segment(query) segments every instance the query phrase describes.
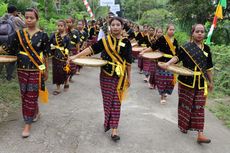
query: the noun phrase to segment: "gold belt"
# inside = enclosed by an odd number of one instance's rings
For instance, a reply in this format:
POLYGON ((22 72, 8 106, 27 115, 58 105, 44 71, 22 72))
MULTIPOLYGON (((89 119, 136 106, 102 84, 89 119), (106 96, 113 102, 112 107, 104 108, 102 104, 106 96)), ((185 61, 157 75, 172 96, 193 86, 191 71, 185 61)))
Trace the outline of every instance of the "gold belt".
MULTIPOLYGON (((18 53, 26 56, 28 56, 28 54, 26 52, 22 51, 21 51, 18 53)), ((41 60, 43 57, 43 53, 41 51, 40 56, 41 60)))
MULTIPOLYGON (((45 70, 45 68, 46 68, 44 64, 38 66, 39 70, 45 70)), ((26 56, 28 56, 28 54, 26 52, 22 51, 21 51, 18 53, 26 56)), ((41 51, 40 56, 40 58, 43 59, 43 53, 41 51)))
POLYGON ((163 54, 163 57, 169 58, 173 58, 173 55, 169 54, 163 54))

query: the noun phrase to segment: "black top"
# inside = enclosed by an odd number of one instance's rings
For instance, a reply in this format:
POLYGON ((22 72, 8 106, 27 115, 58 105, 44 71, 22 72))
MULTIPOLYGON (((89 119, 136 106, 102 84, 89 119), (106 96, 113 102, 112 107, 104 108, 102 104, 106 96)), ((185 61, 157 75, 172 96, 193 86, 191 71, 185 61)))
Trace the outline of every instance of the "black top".
POLYGON ((94 35, 95 37, 96 34, 96 28, 95 27, 91 27, 89 30, 89 38, 87 39, 92 39, 94 35))
POLYGON ((84 41, 85 42, 87 39, 87 33, 83 30, 84 31, 79 31, 80 45, 80 49, 82 46, 84 41))
POLYGON ((79 33, 78 30, 74 30, 76 29, 72 30, 69 32, 68 31, 68 36, 70 39, 70 48, 76 48, 76 43, 77 45, 80 41, 79 33))
POLYGON ((54 58, 61 60, 67 60, 68 56, 68 51, 69 51, 70 47, 70 39, 66 34, 63 38, 59 35, 61 34, 54 33, 52 35, 51 33, 50 40, 50 44, 53 44, 55 46, 59 45, 59 47, 63 47, 65 48, 62 50, 61 50, 57 48, 52 50, 52 54, 54 58), (58 45, 56 40, 56 39, 58 40, 58 45), (69 50, 67 51, 64 50, 67 49, 69 50))
MULTIPOLYGON (((169 46, 164 36, 162 36, 154 42, 151 46, 151 47, 153 51, 158 50, 161 52, 165 53, 163 54, 168 54, 173 56, 173 55, 172 51, 171 51, 169 46)), ((173 46, 175 47, 175 52, 179 51, 178 50, 178 43, 176 39, 174 38, 173 46)), ((164 57, 160 58, 159 57, 158 61, 163 62, 167 62, 171 59, 170 58, 164 57)))
POLYGON ((128 34, 128 39, 131 40, 135 38, 136 38, 135 32, 133 31, 129 33, 128 34))
POLYGON ((89 32, 87 27, 84 27, 84 30, 86 33, 88 39, 88 34, 89 32))
MULTIPOLYGON (((111 36, 113 45, 115 40, 116 40, 116 52, 118 48, 118 45, 120 46, 120 50, 119 53, 120 57, 124 60, 126 60, 127 63, 130 64, 132 63, 132 47, 130 42, 127 38, 123 38, 121 42, 123 43, 119 44, 118 44, 119 40, 111 36)), ((113 62, 111 58, 107 53, 105 50, 102 39, 98 41, 98 42, 91 46, 91 48, 94 54, 97 54, 101 52, 101 56, 103 60, 107 60, 108 61, 113 62)), ((112 64, 108 64, 104 66, 103 65, 102 70, 106 71, 109 75, 116 76, 116 74, 114 72, 114 66, 110 65, 112 64)))
POLYGON ((138 40, 138 45, 140 46, 144 44, 145 45, 148 47, 152 46, 151 45, 150 41, 149 40, 148 35, 145 35, 140 32, 139 32, 136 37, 137 42, 138 40))
MULTIPOLYGON (((33 70, 38 70, 38 68, 37 68, 26 54, 23 48, 20 43, 17 33, 13 34, 8 40, 7 44, 3 45, 4 50, 10 54, 10 55, 14 55, 17 56, 17 65, 18 69, 33 70)), ((51 52, 50 47, 49 38, 46 32, 38 31, 31 37, 27 31, 27 33, 32 46, 38 54, 39 55, 43 54, 44 58, 45 57, 51 56, 51 52)), ((20 30, 18 31, 21 33, 24 31, 20 30)))
MULTIPOLYGON (((187 86, 193 88, 197 87, 198 84, 199 89, 204 88, 204 78, 201 76, 185 76, 179 75, 178 80, 178 81, 187 86)), ((196 65, 190 57, 181 46, 177 53, 177 58, 178 56, 179 61, 182 61, 184 67, 185 67, 193 71, 195 71, 195 70, 196 65)), ((205 59, 207 63, 207 70, 213 68, 212 55, 210 51, 210 50, 209 46, 205 45, 204 46, 203 51, 207 58, 205 59)), ((201 71, 197 68, 196 68, 197 70, 196 71, 201 71)))

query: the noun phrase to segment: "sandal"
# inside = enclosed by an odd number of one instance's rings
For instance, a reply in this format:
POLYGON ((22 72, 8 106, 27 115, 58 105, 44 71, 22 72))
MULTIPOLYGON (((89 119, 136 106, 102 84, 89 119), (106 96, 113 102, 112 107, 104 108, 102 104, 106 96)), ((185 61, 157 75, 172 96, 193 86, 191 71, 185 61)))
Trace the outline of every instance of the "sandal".
POLYGON ((56 90, 54 92, 53 90, 53 95, 57 95, 61 93, 60 91, 56 90))
POLYGON ((117 135, 111 135, 111 139, 115 142, 121 139, 120 138, 118 135, 117 135))

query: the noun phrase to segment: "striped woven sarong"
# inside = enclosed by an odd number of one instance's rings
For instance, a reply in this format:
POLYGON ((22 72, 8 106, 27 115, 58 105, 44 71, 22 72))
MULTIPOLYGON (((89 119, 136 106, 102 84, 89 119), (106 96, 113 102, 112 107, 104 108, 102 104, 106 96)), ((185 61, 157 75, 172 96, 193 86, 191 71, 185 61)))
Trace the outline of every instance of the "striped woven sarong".
MULTIPOLYGON (((72 62, 70 62, 70 71, 71 69, 70 75, 73 76, 76 72, 77 65, 72 62)), ((75 55, 77 54, 77 49, 75 48, 71 48, 70 50, 74 56, 75 55)))
POLYGON ((139 56, 138 59, 138 67, 142 72, 143 68, 143 57, 139 56))
POLYGON ((156 76, 157 62, 156 61, 152 61, 149 69, 150 76, 149 80, 149 84, 153 85, 154 88, 156 85, 156 76))
POLYGON ((61 61, 55 58, 53 58, 52 61, 53 78, 53 84, 57 84, 59 85, 64 84, 65 81, 67 81, 69 75, 67 73, 63 68, 66 66, 66 61, 61 61))
POLYGON ((31 124, 38 113, 39 109, 38 104, 38 100, 39 82, 39 71, 34 71, 18 70, 18 76, 20 88, 21 97, 22 101, 22 112, 24 120, 26 124, 31 124))
POLYGON ((200 90, 196 87, 197 88, 189 88, 179 83, 178 88, 179 88, 178 92, 179 96, 178 113, 178 126, 180 129, 180 130, 185 132, 188 130, 190 130, 202 132, 204 127, 204 118, 205 116, 204 111, 205 103, 206 99, 204 95, 204 90, 200 90))
POLYGON ((173 91, 174 87, 173 81, 174 77, 173 73, 170 72, 162 69, 158 66, 157 67, 156 78, 156 82, 158 90, 158 91, 160 95, 165 94, 171 95, 173 91))
POLYGON ((145 75, 148 76, 149 76, 152 71, 155 71, 156 67, 156 62, 152 61, 153 60, 145 59, 144 57, 143 62, 143 70, 145 75))
POLYGON ((102 72, 100 75, 100 82, 102 94, 103 99, 104 111, 105 118, 104 119, 104 128, 107 129, 111 129, 109 128, 115 129, 119 128, 118 127, 120 115, 120 110, 121 104, 119 100, 117 90, 117 86, 119 78, 117 77, 112 77, 108 76, 102 72))

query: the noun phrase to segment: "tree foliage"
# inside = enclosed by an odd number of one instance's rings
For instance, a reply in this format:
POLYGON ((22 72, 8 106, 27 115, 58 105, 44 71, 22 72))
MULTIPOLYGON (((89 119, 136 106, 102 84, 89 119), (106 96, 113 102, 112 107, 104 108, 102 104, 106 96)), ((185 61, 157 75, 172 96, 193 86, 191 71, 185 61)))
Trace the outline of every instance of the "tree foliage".
POLYGON ((31 0, 7 0, 4 2, 9 4, 7 5, 15 5, 17 7, 18 11, 23 12, 27 9, 25 8, 28 8, 34 6, 35 3, 31 0))
POLYGON ((191 29, 191 25, 192 25, 195 23, 200 23, 205 24, 205 22, 209 19, 210 15, 214 10, 211 0, 192 0, 194 1, 188 0, 169 0, 169 2, 170 10, 175 12, 175 14, 177 18, 181 28, 185 30, 191 29))
POLYGON ((150 25, 154 27, 159 27, 164 28, 168 23, 172 23, 174 20, 173 13, 170 12, 165 9, 151 9, 153 10, 149 10, 143 13, 142 17, 140 21, 140 24, 145 24, 150 25))
POLYGON ((140 20, 144 12, 155 8, 162 8, 164 5, 168 0, 138 0, 140 1, 132 0, 121 0, 122 7, 124 10, 124 14, 126 18, 133 20, 133 21, 140 20))
POLYGON ((5 3, 0 1, 0 16, 3 16, 7 11, 7 6, 9 6, 5 3))
POLYGON ((213 55, 213 59, 215 67, 214 72, 215 70, 214 76, 215 88, 215 92, 220 92, 230 96, 230 77, 229 73, 230 67, 230 47, 228 46, 223 45, 217 46, 211 46, 211 50, 213 55))
POLYGON ((101 18, 105 18, 109 12, 109 8, 107 7, 98 7, 95 11, 95 15, 96 19, 101 18))
MULTIPOLYGON (((228 20, 221 20, 223 21, 219 21, 217 28, 214 30, 212 38, 212 42, 215 44, 224 44, 229 45, 230 43, 230 21, 228 20)), ((210 26, 212 25, 208 26, 208 28, 212 27, 210 26)))

